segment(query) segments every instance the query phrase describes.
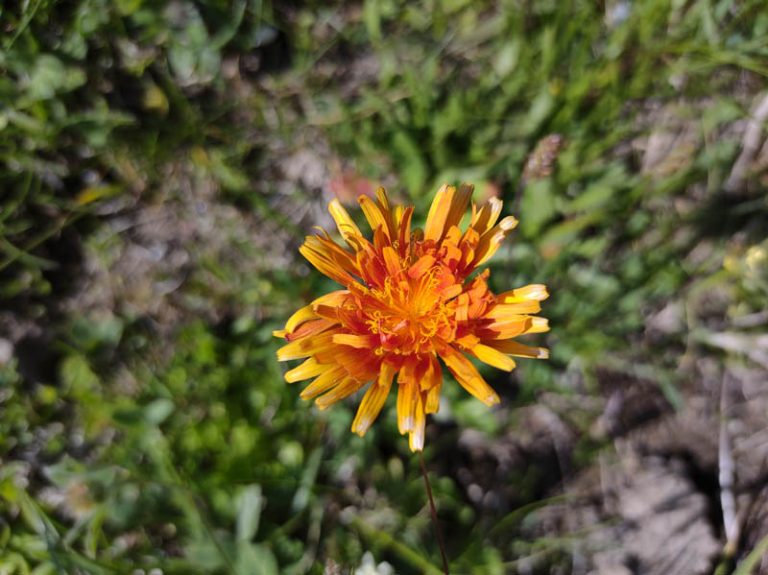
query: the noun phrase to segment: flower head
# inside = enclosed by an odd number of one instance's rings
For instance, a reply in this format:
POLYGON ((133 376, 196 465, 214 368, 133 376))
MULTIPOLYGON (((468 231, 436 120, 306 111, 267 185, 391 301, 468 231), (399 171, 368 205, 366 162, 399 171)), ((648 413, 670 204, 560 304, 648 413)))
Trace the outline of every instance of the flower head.
POLYGON ((499 219, 503 203, 494 197, 479 207, 472 203, 470 224, 463 232, 459 226, 470 202, 473 186, 443 186, 439 189, 429 212, 424 229, 411 229, 412 207, 391 206, 384 190, 380 187, 374 200, 364 195, 358 199, 374 235, 370 242, 336 199, 328 206, 347 248, 339 246, 325 233, 307 237, 300 251, 317 269, 346 288, 326 294, 296 312, 276 334, 289 342, 278 351, 279 361, 307 358, 302 364, 284 374, 287 383, 315 378, 301 393, 303 399, 314 399, 321 410, 367 386, 351 429, 362 436, 379 415, 397 374, 397 411, 399 432, 409 434, 409 446, 414 452, 423 449, 426 415, 438 411, 440 390, 443 384, 441 360, 463 388, 488 406, 499 403, 499 396, 486 382, 466 355, 508 372, 517 365, 510 356, 547 358, 547 349, 526 346, 511 339, 519 335, 548 331, 547 319, 535 316, 548 293, 544 285, 530 285, 496 295, 487 288, 488 269, 469 279, 470 275, 496 252, 506 235, 518 224, 512 215, 499 219))

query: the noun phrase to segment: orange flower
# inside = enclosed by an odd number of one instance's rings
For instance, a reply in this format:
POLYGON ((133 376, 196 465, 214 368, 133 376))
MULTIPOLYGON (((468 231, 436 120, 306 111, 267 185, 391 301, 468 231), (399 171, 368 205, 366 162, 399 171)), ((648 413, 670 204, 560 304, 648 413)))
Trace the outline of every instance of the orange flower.
POLYGON ((315 378, 301 393, 303 399, 314 399, 321 410, 367 386, 351 429, 362 437, 381 411, 397 373, 398 431, 409 434, 409 444, 412 451, 423 450, 426 415, 437 412, 443 377, 439 357, 456 379, 468 392, 490 407, 500 400, 465 354, 508 372, 516 366, 511 356, 547 358, 547 349, 527 346, 511 340, 518 335, 548 331, 547 319, 534 316, 548 294, 545 285, 530 285, 496 295, 487 288, 488 269, 469 280, 470 274, 494 254, 505 237, 518 223, 511 215, 498 221, 503 203, 494 197, 479 208, 473 204, 469 226, 463 233, 459 226, 470 201, 473 186, 444 186, 438 191, 429 212, 424 230, 411 230, 412 206, 391 206, 383 188, 378 189, 375 200, 363 195, 358 200, 373 231, 373 241, 368 241, 337 199, 328 206, 348 249, 340 247, 325 233, 308 237, 299 251, 321 272, 346 288, 323 296, 297 311, 275 335, 289 341, 277 353, 279 361, 307 358, 302 364, 284 374, 288 383, 315 378))

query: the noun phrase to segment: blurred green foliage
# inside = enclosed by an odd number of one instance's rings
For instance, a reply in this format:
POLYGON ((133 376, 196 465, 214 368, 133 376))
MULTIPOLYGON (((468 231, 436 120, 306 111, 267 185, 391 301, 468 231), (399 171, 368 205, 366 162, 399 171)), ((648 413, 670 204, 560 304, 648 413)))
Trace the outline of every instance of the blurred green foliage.
MULTIPOLYGON (((117 212, 164 201, 160 188, 186 188, 169 165, 194 166, 214 180, 218 201, 274 222, 297 242, 304 230, 274 206, 270 166, 285 149, 312 148, 317 133, 366 179, 396 178, 395 194, 417 204, 422 216, 439 182, 474 181, 480 195, 498 189, 522 226, 492 264, 497 289, 542 281, 554 295, 544 308, 553 325, 551 362, 520 362, 516 396, 506 375, 488 374, 514 407, 529 404, 543 391, 567 392, 574 373, 589 385, 599 367, 647 371, 674 397, 673 368, 685 343, 680 335, 659 352, 643 336, 649 313, 702 283, 731 286, 733 317, 762 311, 766 291, 765 196, 760 194, 718 195, 739 151, 739 142, 722 135, 726 126, 747 117, 754 88, 766 79, 768 15, 761 1, 527 2, 434 1, 421 4, 394 0, 274 5, 259 0, 176 2, 137 0, 28 1, 0 8, 0 294, 2 309, 44 325, 55 373, 29 378, 14 357, 0 365, 0 573, 121 573, 158 568, 164 573, 321 574, 327 558, 349 569, 369 549, 395 564, 399 573, 439 572, 419 472, 398 432, 390 409, 362 441, 348 432, 352 411, 341 406, 321 414, 298 399, 297 389, 284 385, 270 334, 296 306, 329 288, 316 274, 306 278, 301 265, 244 279, 236 258, 250 253, 234 245, 233 262, 209 257, 181 290, 190 306, 180 322, 159 330, 151 320, 117 307, 106 319, 59 305, 73 258, 86 246, 108 259, 108 242, 89 242, 117 212), (564 145, 551 172, 536 179, 525 174, 526 160, 545 136, 559 133, 564 145), (644 159, 653 134, 675 138, 684 133, 656 164, 644 159), (697 244, 712 246, 706 258, 690 258, 697 244), (739 240, 722 221, 744 223, 739 240), (244 65, 249 58, 261 62, 256 73, 244 65), (215 282, 234 286, 217 292, 215 282)), ((457 573, 515 573, 520 558, 536 557, 541 570, 568 563, 569 541, 528 536, 543 472, 533 466, 508 479, 528 506, 495 514, 472 505, 450 476, 433 480, 457 573)), ((457 424, 495 437, 515 428, 446 385, 447 403, 427 455, 438 462, 452 453, 457 424)), ((308 200, 308 192, 292 188, 289 199, 297 207, 308 200)))

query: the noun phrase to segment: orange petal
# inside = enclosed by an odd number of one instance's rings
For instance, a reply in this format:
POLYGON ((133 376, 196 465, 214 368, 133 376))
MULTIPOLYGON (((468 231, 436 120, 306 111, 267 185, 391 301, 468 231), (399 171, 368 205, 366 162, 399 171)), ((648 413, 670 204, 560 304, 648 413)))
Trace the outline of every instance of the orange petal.
POLYGON ((373 243, 375 250, 379 251, 383 250, 385 246, 390 246, 392 242, 390 240, 386 227, 379 227, 374 230, 373 236, 373 243))
POLYGON ((400 259, 396 251, 390 246, 383 247, 382 253, 386 269, 390 277, 397 276, 402 270, 400 259))
POLYGON ((422 256, 413 264, 409 268, 407 273, 409 277, 416 279, 420 277, 430 269, 434 264, 436 260, 432 255, 427 254, 422 256))
POLYGON ((373 335, 361 335, 342 333, 338 333, 333 336, 333 342, 337 344, 350 346, 354 348, 363 349, 371 349, 379 343, 379 338, 373 335))
POLYGON ((469 314, 470 298, 468 293, 462 293, 457 297, 456 301, 455 320, 458 322, 465 322, 469 319, 469 314))
POLYGON ((455 284, 447 287, 440 291, 440 296, 443 301, 447 301, 461 294, 463 287, 461 284, 455 284))
POLYGON ((383 362, 381 368, 377 381, 371 384, 364 396, 359 407, 355 418, 352 424, 351 430, 361 436, 365 434, 368 429, 378 416, 384 404, 389 393, 396 368, 387 362, 383 362))
POLYGON ((462 233, 458 226, 459 225, 454 224, 449 227, 443 238, 443 245, 447 244, 451 244, 453 246, 458 246, 462 237, 462 233))
POLYGON ((338 325, 338 321, 321 318, 320 318, 302 323, 294 332, 287 334, 286 338, 288 341, 292 341, 318 334, 338 325))
POLYGON ((411 235, 411 221, 413 213, 413 206, 408 206, 400 212, 400 210, 397 211, 395 216, 396 226, 399 230, 398 238, 400 253, 404 256, 408 253, 411 235))
POLYGON ((439 353, 442 358, 451 372, 460 384, 472 395, 487 405, 493 405, 499 403, 500 399, 496 393, 485 381, 471 362, 461 353, 449 346, 444 346, 439 353))
POLYGON ((470 185, 461 185, 458 191, 455 187, 444 184, 437 192, 429 211, 424 231, 424 239, 438 242, 449 228, 459 223, 467 208, 473 189, 470 185))
POLYGON ((474 347, 480 343, 480 338, 474 334, 468 333, 454 340, 454 344, 462 348, 467 349, 474 347))

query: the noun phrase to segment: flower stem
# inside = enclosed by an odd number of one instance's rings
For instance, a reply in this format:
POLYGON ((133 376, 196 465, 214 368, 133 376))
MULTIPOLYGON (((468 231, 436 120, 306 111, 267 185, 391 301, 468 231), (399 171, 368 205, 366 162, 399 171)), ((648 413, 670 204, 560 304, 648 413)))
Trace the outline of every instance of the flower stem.
POLYGON ((439 523, 431 487, 422 452, 420 450, 419 455, 419 461, 424 480, 430 506, 431 516, 436 538, 439 546, 443 567, 443 571, 445 575, 449 575, 449 568, 446 554, 445 545, 439 523))

